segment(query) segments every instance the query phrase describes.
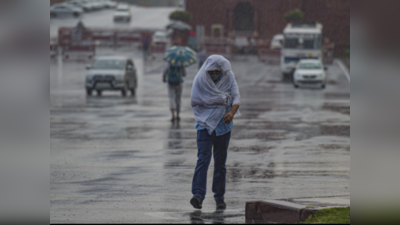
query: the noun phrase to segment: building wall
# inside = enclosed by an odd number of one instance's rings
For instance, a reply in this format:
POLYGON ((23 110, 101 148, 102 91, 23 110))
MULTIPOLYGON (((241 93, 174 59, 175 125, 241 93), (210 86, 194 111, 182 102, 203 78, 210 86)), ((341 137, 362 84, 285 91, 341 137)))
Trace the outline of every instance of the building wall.
POLYGON ((304 21, 317 21, 323 24, 325 36, 335 43, 336 47, 343 48, 350 46, 350 0, 217 0, 186 0, 186 10, 192 13, 192 19, 189 24, 195 28, 198 25, 204 25, 206 36, 211 36, 211 24, 220 24, 224 25, 224 36, 229 35, 229 32, 234 30, 234 9, 239 2, 248 2, 253 6, 254 12, 254 29, 261 38, 270 38, 274 35, 282 32, 287 23, 283 20, 283 15, 287 12, 297 8, 301 9, 305 15, 304 21))

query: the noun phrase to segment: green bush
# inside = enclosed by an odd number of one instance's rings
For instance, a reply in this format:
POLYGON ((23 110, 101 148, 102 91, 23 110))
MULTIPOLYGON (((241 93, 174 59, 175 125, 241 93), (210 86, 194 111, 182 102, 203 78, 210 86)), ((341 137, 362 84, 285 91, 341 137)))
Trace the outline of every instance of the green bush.
POLYGON ((347 208, 330 208, 326 209, 318 210, 316 214, 308 218, 303 222, 300 224, 350 224, 350 207, 345 207, 347 208))
POLYGON ((185 22, 189 22, 192 16, 190 12, 178 10, 173 12, 169 15, 169 18, 172 20, 179 20, 185 22))
POLYGON ((285 21, 292 22, 299 22, 303 20, 304 16, 303 12, 301 10, 297 9, 290 11, 284 14, 284 17, 285 21))

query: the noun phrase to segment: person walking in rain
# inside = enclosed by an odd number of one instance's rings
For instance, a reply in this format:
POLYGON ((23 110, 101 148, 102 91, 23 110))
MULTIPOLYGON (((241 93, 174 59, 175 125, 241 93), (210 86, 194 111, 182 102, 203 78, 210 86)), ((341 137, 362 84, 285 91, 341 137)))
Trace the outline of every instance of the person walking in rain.
POLYGON ((167 82, 168 84, 168 94, 170 102, 170 108, 172 116, 171 121, 174 122, 176 118, 177 121, 181 120, 179 116, 181 103, 182 85, 183 81, 182 77, 186 77, 186 71, 184 67, 172 66, 169 63, 168 65, 165 69, 163 75, 163 83, 167 82), (175 117, 175 113, 176 111, 176 115, 175 117))
POLYGON ((199 64, 197 65, 199 65, 199 69, 200 69, 202 65, 203 65, 206 58, 206 55, 205 50, 206 49, 202 48, 198 51, 197 56, 199 64))
POLYGON ((241 115, 238 110, 240 103, 240 96, 238 87, 229 61, 222 56, 218 55, 210 55, 195 77, 193 83, 191 95, 191 103, 195 118, 195 127, 197 130, 197 136, 198 158, 192 182, 192 192, 193 196, 190 201, 193 207, 200 210, 206 194, 207 171, 213 154, 214 159, 214 171, 212 188, 217 209, 226 209, 226 204, 224 201, 226 178, 226 167, 227 151, 231 135, 231 130, 233 126, 233 119, 235 114, 241 115))
POLYGON ((144 35, 143 34, 142 42, 143 54, 144 60, 147 60, 148 54, 149 56, 149 51, 150 39, 148 34, 144 35))

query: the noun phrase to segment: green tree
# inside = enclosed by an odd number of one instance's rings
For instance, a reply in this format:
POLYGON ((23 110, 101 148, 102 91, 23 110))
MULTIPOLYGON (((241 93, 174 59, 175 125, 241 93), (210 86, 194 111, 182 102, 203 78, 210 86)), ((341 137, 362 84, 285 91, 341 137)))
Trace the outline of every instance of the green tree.
POLYGON ((185 22, 189 22, 192 17, 191 13, 186 11, 177 10, 177 11, 172 12, 169 16, 170 19, 173 20, 179 20, 185 22))
POLYGON ((285 21, 290 22, 299 22, 303 20, 304 16, 303 12, 299 9, 295 9, 293 10, 288 12, 284 14, 284 17, 285 21))

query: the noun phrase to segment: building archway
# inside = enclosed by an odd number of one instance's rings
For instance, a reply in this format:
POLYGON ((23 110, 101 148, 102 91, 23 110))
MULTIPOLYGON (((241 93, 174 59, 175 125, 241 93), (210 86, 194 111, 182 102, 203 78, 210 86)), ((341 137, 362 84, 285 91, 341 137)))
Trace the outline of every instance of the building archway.
POLYGON ((252 5, 248 2, 239 2, 234 9, 234 28, 236 32, 250 32, 254 31, 254 9, 252 5))

